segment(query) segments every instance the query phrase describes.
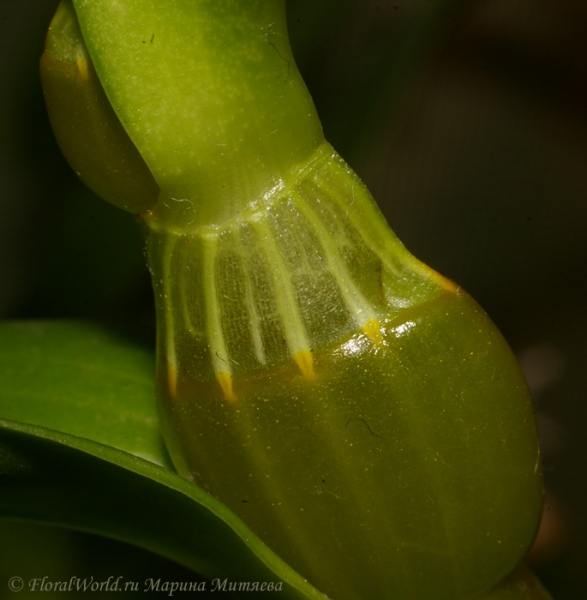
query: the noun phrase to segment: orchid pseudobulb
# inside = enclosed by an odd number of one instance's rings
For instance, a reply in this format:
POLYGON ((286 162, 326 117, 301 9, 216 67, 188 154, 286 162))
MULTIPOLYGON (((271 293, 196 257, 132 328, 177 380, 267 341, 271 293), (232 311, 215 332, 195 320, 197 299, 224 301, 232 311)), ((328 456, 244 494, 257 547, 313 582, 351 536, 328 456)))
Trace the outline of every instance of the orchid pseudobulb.
POLYGON ((540 456, 531 404, 523 378, 507 344, 479 306, 463 290, 414 258, 394 235, 362 182, 324 139, 316 112, 291 55, 282 0, 65 0, 52 21, 41 71, 50 116, 62 149, 75 170, 102 197, 136 215, 144 230, 157 308, 157 390, 163 433, 177 470, 232 508, 269 547, 333 600, 418 599, 454 600, 481 597, 508 575, 523 558, 535 535, 542 503, 540 456))

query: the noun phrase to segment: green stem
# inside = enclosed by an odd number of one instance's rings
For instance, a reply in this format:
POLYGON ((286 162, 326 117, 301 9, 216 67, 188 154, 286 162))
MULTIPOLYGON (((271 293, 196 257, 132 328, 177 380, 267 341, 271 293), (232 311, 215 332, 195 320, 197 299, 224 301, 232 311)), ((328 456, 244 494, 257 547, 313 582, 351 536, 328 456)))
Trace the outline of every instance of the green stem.
POLYGON ((186 227, 218 223, 232 217, 249 204, 286 184, 323 141, 320 124, 311 99, 295 65, 288 41, 283 0, 248 0, 244 3, 225 0, 178 0, 165 4, 165 19, 161 14, 160 2, 153 0, 128 0, 123 3, 73 0, 89 52, 113 108, 152 172, 163 193, 153 213, 160 221, 186 227))

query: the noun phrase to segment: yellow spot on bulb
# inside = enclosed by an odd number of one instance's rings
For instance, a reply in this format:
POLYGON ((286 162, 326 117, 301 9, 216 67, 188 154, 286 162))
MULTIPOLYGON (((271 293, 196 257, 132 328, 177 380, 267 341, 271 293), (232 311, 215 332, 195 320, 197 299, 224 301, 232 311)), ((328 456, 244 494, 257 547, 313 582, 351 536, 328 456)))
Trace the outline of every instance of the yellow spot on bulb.
POLYGON ((381 346, 383 343, 380 324, 377 319, 371 319, 365 323, 362 327, 363 332, 364 332, 372 343, 377 346, 381 346))
POLYGON ((232 377, 230 373, 226 372, 216 372, 216 378, 224 394, 226 400, 235 400, 236 398, 233 390, 233 386, 232 377))
POLYGON ((170 363, 168 363, 167 368, 168 374, 168 378, 169 392, 171 397, 175 397, 177 390, 177 371, 175 367, 170 363))
POLYGON ((88 70, 89 70, 87 58, 81 56, 76 59, 76 61, 77 67, 80 74, 83 79, 88 79, 88 70))
POLYGON ((311 350, 302 350, 295 353, 293 357, 301 372, 303 376, 309 378, 314 376, 313 362, 313 358, 311 350))
POLYGON ((423 270, 444 289, 449 292, 456 293, 459 291, 460 287, 451 280, 445 277, 424 263, 420 263, 423 270))

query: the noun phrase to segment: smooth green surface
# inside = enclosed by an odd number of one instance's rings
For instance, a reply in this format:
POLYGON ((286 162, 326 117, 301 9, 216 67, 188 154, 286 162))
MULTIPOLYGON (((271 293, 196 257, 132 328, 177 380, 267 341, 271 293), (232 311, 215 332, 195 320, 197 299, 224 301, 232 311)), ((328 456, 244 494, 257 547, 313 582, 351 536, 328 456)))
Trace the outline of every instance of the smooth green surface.
POLYGON ((89 53, 115 112, 148 165, 162 190, 161 200, 156 210, 161 219, 186 225, 211 223, 230 217, 234 212, 282 184, 317 147, 322 140, 321 128, 310 97, 297 70, 290 50, 285 20, 285 9, 283 0, 249 0, 236 8, 232 0, 178 0, 172 3, 155 0, 128 0, 124 2, 75 0, 74 5, 89 53))
POLYGON ((230 511, 208 495, 167 468, 167 460, 160 441, 152 395, 153 385, 149 375, 153 359, 151 354, 97 325, 64 322, 46 323, 4 323, 0 328, 0 515, 4 517, 35 520, 97 533, 139 545, 181 563, 210 578, 227 577, 234 581, 284 581, 282 598, 321 597, 263 545, 230 511))

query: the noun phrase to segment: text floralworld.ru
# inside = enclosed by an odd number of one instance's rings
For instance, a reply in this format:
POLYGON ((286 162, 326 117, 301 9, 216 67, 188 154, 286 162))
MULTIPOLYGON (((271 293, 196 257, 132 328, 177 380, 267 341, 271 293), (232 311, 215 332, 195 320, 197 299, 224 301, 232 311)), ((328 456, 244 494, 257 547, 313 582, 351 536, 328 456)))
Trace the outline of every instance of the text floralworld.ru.
POLYGON ((124 581, 122 576, 115 577, 111 576, 107 580, 97 581, 92 577, 84 578, 74 576, 66 581, 52 581, 47 577, 29 579, 28 584, 28 591, 35 592, 117 592, 123 591, 132 592, 160 592, 172 597, 175 593, 192 592, 279 592, 283 591, 283 582, 242 582, 216 578, 209 582, 205 581, 170 581, 148 578, 144 582, 130 581, 124 581))

